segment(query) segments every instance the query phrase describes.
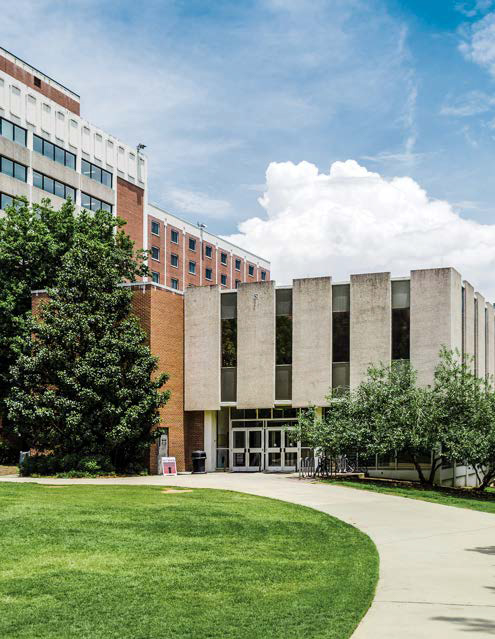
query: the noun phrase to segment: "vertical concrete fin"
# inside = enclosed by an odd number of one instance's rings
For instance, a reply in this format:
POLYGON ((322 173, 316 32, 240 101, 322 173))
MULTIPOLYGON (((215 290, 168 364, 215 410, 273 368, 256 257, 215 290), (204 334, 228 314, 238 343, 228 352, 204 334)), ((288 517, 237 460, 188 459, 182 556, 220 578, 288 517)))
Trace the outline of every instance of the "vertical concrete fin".
POLYGON ((493 385, 493 377, 495 374, 495 313, 493 305, 487 301, 486 306, 486 323, 485 334, 486 338, 485 345, 485 371, 487 379, 491 379, 493 385))
POLYGON ((374 273, 359 275, 351 275, 350 294, 350 387, 354 388, 362 381, 366 379, 368 367, 372 364, 382 363, 388 365, 391 359, 391 280, 390 273, 374 273))
POLYGON ((418 384, 427 385, 432 383, 440 349, 444 346, 449 349, 462 349, 462 290, 460 274, 454 268, 419 269, 411 272, 411 307, 410 324, 411 328, 410 341, 411 363, 418 373, 418 384))
POLYGON ((293 280, 293 326, 292 371, 292 406, 297 407, 305 407, 310 405, 321 406, 327 405, 326 396, 330 392, 331 382, 332 354, 332 290, 331 277, 319 277, 293 280))
POLYGON ((270 282, 242 283, 238 286, 237 313, 237 332, 238 338, 237 361, 237 404, 239 408, 267 408, 273 406, 275 391, 275 281, 270 282))
POLYGON ((185 307, 185 411, 208 410, 218 410, 220 406, 220 372, 221 340, 220 299, 220 290, 218 286, 187 288, 184 295, 185 307))
POLYGON ((485 333, 486 329, 486 319, 485 315, 486 311, 486 302, 484 297, 478 292, 475 293, 475 298, 477 302, 477 320, 476 343, 476 370, 478 377, 483 378, 485 377, 485 366, 486 364, 485 359, 486 355, 485 350, 485 343, 486 337, 485 333))
MULTIPOLYGON (((475 320, 474 313, 475 303, 474 288, 469 282, 465 281, 463 283, 464 309, 463 322, 463 353, 473 359, 475 354, 475 320)), ((471 366, 474 371, 474 359, 471 362, 471 366)))

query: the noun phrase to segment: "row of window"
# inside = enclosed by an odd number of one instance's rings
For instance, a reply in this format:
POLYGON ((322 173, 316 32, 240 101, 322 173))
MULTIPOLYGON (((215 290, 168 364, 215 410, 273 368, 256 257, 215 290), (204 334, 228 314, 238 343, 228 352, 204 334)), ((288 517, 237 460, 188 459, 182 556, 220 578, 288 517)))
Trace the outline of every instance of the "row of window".
POLYGON ((0 135, 23 146, 27 146, 27 130, 9 121, 2 117, 0 117, 0 135))
POLYGON ((102 168, 83 159, 82 158, 81 166, 81 170, 82 174, 112 189, 112 184, 113 176, 110 172, 103 169, 102 168))
POLYGON ((86 209, 94 211, 103 210, 107 211, 111 213, 113 208, 112 205, 90 195, 83 192, 81 194, 81 206, 86 209))
POLYGON ((11 205, 13 202, 13 197, 9 195, 2 193, 0 193, 0 209, 4 211, 6 207, 11 205))
POLYGON ((76 155, 53 143, 35 134, 33 136, 33 150, 54 161, 75 170, 76 168, 76 155))
MULTIPOLYGON (((38 153, 50 159, 74 170, 76 169, 76 155, 73 153, 33 133, 33 150, 38 153)), ((0 117, 0 135, 1 135, 23 146, 27 146, 27 130, 4 118, 0 117)), ((82 160, 81 169, 83 174, 111 188, 112 188, 113 174, 83 159, 82 160)))
MULTIPOLYGON (((155 246, 151 246, 151 256, 153 260, 160 261, 160 248, 155 246)), ((174 268, 179 266, 179 255, 171 253, 171 264, 174 268)), ((189 261, 189 273, 196 274, 196 262, 192 261, 189 261)), ((205 273, 206 279, 212 279, 212 268, 206 268, 205 273)), ((248 272, 250 276, 254 276, 254 265, 248 265, 248 272)), ((264 281, 266 280, 266 272, 261 270, 261 280, 264 281)), ((240 265, 240 259, 239 262, 240 265)))
POLYGON ((9 176, 20 180, 26 183, 27 179, 27 167, 0 155, 0 172, 5 174, 9 176))
POLYGON ((38 172, 33 170, 33 185, 36 187, 53 194, 64 199, 68 199, 70 197, 73 202, 75 202, 76 194, 76 190, 72 187, 38 172))

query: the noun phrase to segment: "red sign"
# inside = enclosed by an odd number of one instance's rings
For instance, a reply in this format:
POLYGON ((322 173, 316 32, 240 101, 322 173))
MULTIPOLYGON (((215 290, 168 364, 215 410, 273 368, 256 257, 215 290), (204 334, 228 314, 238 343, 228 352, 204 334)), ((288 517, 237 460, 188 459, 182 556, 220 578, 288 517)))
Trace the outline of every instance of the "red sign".
POLYGON ((177 476, 177 472, 176 457, 162 457, 162 471, 164 476, 177 476))

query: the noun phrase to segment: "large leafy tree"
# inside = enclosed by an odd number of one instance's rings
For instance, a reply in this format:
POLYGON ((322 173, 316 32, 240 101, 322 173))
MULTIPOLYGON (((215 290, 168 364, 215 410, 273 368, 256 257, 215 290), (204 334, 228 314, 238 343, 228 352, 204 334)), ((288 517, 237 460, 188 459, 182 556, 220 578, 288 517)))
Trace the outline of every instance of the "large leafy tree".
POLYGON ((52 209, 48 200, 41 203, 29 205, 26 199, 20 198, 6 208, 5 214, 0 220, 0 417, 5 417, 5 399, 9 392, 11 383, 9 369, 19 356, 29 330, 29 320, 31 308, 31 291, 52 286, 63 256, 72 245, 74 236, 75 216, 73 204, 68 200, 59 210, 52 209))
POLYGON ((167 401, 169 393, 160 391, 167 378, 164 374, 153 377, 157 367, 157 359, 152 356, 146 343, 146 336, 131 313, 132 291, 123 283, 135 280, 142 270, 133 253, 132 243, 122 230, 115 232, 116 220, 103 210, 92 215, 83 211, 77 218, 72 246, 64 256, 48 301, 34 319, 29 343, 11 369, 13 386, 7 402, 9 417, 18 432, 36 449, 53 451, 56 456, 73 455, 77 457, 99 454, 108 455, 116 469, 125 470, 135 461, 142 459, 143 453, 156 436, 152 430, 159 420, 159 408, 167 401))

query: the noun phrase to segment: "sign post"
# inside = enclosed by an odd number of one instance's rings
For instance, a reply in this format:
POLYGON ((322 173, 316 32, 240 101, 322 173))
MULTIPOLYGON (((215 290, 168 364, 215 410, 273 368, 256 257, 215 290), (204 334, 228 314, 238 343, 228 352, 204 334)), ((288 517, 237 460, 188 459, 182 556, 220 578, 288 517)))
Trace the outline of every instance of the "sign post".
POLYGON ((177 476, 177 472, 176 457, 162 457, 162 468, 163 476, 177 476))

